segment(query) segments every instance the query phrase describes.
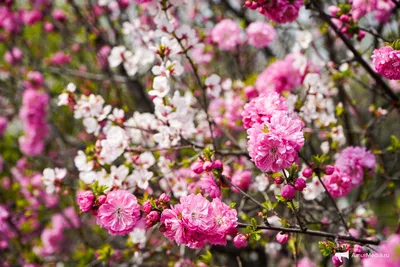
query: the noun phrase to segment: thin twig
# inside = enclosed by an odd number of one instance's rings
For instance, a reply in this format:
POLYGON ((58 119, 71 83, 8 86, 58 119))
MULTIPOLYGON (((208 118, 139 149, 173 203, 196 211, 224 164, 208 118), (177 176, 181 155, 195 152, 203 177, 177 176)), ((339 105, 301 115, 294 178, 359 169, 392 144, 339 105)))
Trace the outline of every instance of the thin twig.
MULTIPOLYGON (((281 232, 286 232, 303 234, 313 236, 317 236, 321 237, 330 238, 346 241, 350 241, 361 244, 365 244, 378 245, 380 244, 380 240, 372 240, 366 239, 356 238, 352 236, 340 235, 328 232, 319 231, 315 230, 311 230, 307 229, 303 231, 299 228, 289 228, 270 226, 257 226, 257 229, 267 230, 271 230, 281 232)), ((246 228, 247 226, 251 226, 250 224, 240 223, 239 222, 237 228, 246 228)))

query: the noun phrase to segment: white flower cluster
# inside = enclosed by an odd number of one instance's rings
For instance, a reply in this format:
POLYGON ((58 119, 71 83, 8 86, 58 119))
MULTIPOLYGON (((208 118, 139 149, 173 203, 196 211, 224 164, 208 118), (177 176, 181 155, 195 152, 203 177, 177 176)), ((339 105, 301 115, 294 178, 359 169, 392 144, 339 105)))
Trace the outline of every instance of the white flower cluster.
POLYGON ((63 168, 57 168, 53 169, 49 168, 47 168, 43 170, 43 176, 42 181, 46 188, 46 192, 49 194, 52 194, 57 191, 58 187, 60 183, 65 177, 67 173, 67 170, 63 168))

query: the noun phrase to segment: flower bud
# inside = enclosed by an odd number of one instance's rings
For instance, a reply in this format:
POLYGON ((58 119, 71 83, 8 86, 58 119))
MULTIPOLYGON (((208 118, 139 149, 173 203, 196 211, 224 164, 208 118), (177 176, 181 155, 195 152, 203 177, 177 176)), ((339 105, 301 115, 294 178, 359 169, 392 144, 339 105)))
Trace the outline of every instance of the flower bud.
POLYGON ((203 164, 201 161, 197 161, 191 165, 191 169, 194 173, 199 174, 200 174, 204 171, 203 164))
POLYGON ((327 175, 331 175, 333 174, 335 169, 334 166, 330 165, 326 165, 324 168, 324 173, 327 175))
POLYGON ((239 248, 247 246, 248 242, 247 243, 247 239, 245 235, 240 233, 241 234, 236 235, 234 239, 233 238, 233 243, 235 246, 235 247, 239 248))
POLYGON ((339 267, 339 266, 343 265, 344 261, 343 263, 343 258, 341 257, 333 256, 332 258, 332 262, 335 267, 339 267))
POLYGON ((149 220, 153 222, 157 222, 159 217, 159 215, 157 211, 152 211, 145 217, 149 220))
POLYGON ((206 161, 205 163, 204 161, 203 168, 204 170, 208 172, 210 172, 212 170, 213 166, 213 165, 210 161, 206 161))
POLYGON ((54 30, 54 26, 53 24, 49 22, 45 22, 44 26, 43 26, 45 31, 48 32, 52 32, 54 30))
POLYGON ((360 42, 363 38, 364 40, 365 35, 366 37, 366 32, 362 30, 360 30, 358 34, 358 39, 360 42))
POLYGON ((143 203, 142 208, 142 210, 147 214, 149 214, 151 212, 152 206, 149 200, 147 200, 143 203))
POLYGON ((277 183, 278 185, 283 183, 283 181, 282 177, 276 177, 274 180, 276 185, 277 183))
POLYGON ((355 244, 353 249, 353 253, 356 254, 362 254, 364 253, 364 249, 360 246, 361 245, 355 244))
POLYGON ((343 22, 349 22, 350 21, 350 17, 346 14, 342 14, 344 15, 341 15, 339 19, 343 22))
POLYGON ((311 168, 307 167, 303 170, 302 174, 305 178, 309 178, 311 177, 313 172, 311 168))
POLYGON ((94 196, 92 192, 90 191, 82 191, 78 193, 77 197, 77 201, 80 211, 85 213, 90 211, 91 210, 94 199, 94 196))
POLYGON ((102 195, 98 197, 98 201, 99 205, 100 205, 104 204, 107 198, 105 195, 102 195))
POLYGON ((215 160, 213 163, 213 168, 216 169, 221 169, 223 168, 223 164, 222 161, 218 160, 215 160))
POLYGON ((163 193, 162 193, 159 198, 159 201, 162 202, 168 203, 170 200, 170 198, 167 194, 163 193))
POLYGON ((289 234, 280 232, 276 235, 276 239, 280 244, 284 244, 288 242, 287 241, 289 240, 289 234))
POLYGON ((300 178, 298 178, 295 183, 295 189, 299 191, 303 191, 306 186, 306 183, 304 179, 300 178))
POLYGON ((281 192, 282 197, 283 197, 287 200, 292 200, 295 194, 295 188, 291 185, 288 184, 286 185, 282 188, 282 194, 281 192))

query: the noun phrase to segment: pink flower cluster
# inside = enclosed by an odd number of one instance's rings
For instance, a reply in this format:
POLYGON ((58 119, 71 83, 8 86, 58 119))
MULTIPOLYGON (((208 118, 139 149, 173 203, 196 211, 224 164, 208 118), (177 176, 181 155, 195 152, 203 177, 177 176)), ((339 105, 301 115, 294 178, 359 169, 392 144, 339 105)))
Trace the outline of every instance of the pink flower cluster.
POLYGON ((357 147, 347 147, 341 152, 335 163, 335 167, 339 169, 341 173, 348 175, 351 179, 351 181, 354 186, 358 186, 363 182, 365 170, 374 170, 376 166, 376 160, 374 155, 370 152, 365 149, 367 148, 357 147))
POLYGON ((287 111, 288 107, 285 98, 281 96, 277 93, 273 91, 270 91, 258 97, 253 99, 248 103, 244 106, 244 110, 242 114, 243 122, 245 128, 248 129, 252 127, 256 122, 261 124, 270 120, 273 114, 278 111, 287 111))
POLYGON ((233 129, 240 130, 244 128, 241 125, 241 113, 243 109, 244 102, 239 95, 235 95, 230 98, 216 98, 211 101, 209 107, 209 113, 215 122, 219 125, 223 125, 233 129))
POLYGON ((53 215, 51 222, 51 227, 45 228, 41 234, 41 239, 43 245, 39 252, 43 256, 49 256, 54 254, 59 253, 67 248, 65 240, 64 231, 73 228, 78 228, 80 225, 80 221, 78 216, 72 207, 68 207, 61 213, 53 215))
POLYGON ((304 4, 303 0, 247 0, 244 5, 253 10, 257 9, 261 14, 273 21, 279 23, 283 23, 292 22, 297 19, 300 9, 304 4))
POLYGON ((258 48, 266 47, 267 46, 275 39, 276 35, 275 29, 273 27, 266 23, 261 21, 257 21, 252 23, 247 27, 246 31, 248 42, 251 45, 258 48))
POLYGON ((108 193, 105 201, 98 210, 97 219, 97 224, 104 228, 108 230, 109 234, 114 235, 124 235, 130 233, 139 220, 140 218, 140 207, 135 196, 127 191, 123 190, 116 190, 108 193))
POLYGON ((270 119, 262 124, 257 123, 247 130, 248 136, 248 150, 252 160, 258 168, 265 172, 270 171, 275 172, 290 167, 292 163, 296 162, 298 158, 298 152, 304 144, 304 137, 303 132, 304 124, 300 118, 286 112, 276 112, 270 119))
POLYGON ((283 91, 291 91, 302 83, 302 76, 298 68, 297 69, 294 65, 295 58, 289 54, 284 59, 276 61, 265 69, 258 77, 256 81, 255 86, 259 93, 261 94, 265 93, 269 91, 275 91, 279 93, 283 91))
POLYGON ((180 198, 180 203, 162 212, 160 222, 160 229, 168 239, 173 240, 178 244, 184 244, 191 248, 201 248, 208 242, 217 245, 226 245, 226 236, 234 232, 237 225, 237 212, 225 204, 218 198, 213 199, 211 203, 200 194, 195 195, 191 195, 180 198))
POLYGON ((393 0, 353 0, 352 3, 352 9, 351 11, 355 20, 357 20, 369 13, 375 12, 375 17, 379 22, 384 23, 388 21, 390 16, 390 15, 395 7, 396 6, 393 0))
POLYGON ((44 148, 44 140, 48 134, 49 129, 48 125, 46 121, 47 107, 49 103, 49 97, 46 93, 30 88, 29 88, 23 93, 22 100, 22 106, 19 115, 23 123, 24 131, 24 136, 20 137, 19 141, 19 145, 22 152, 26 155, 34 156, 39 154, 43 152, 44 148))
POLYGON ((348 195, 351 191, 353 187, 352 183, 351 182, 351 178, 347 175, 343 173, 341 173, 339 169, 335 168, 334 172, 330 175, 325 175, 323 179, 326 187, 331 196, 335 198, 342 197, 348 195))
POLYGON ((211 37, 212 41, 216 43, 221 50, 232 51, 236 49, 237 45, 241 44, 242 40, 241 30, 238 24, 234 21, 230 19, 223 19, 219 23, 215 25, 211 32, 211 37))
POLYGON ((0 205, 0 250, 6 249, 8 246, 8 242, 14 235, 7 221, 9 220, 10 214, 6 206, 0 205))
MULTIPOLYGON (((252 179, 252 174, 250 171, 244 170, 237 170, 233 175, 231 179, 232 184, 244 191, 247 191, 251 183, 252 179)), ((232 190, 235 192, 240 192, 234 187, 232 187, 232 190)))
POLYGON ((400 80, 400 50, 395 50, 390 46, 385 46, 374 50, 373 53, 372 58, 375 69, 378 73, 390 80, 400 80))
POLYGON ((369 257, 362 260, 362 266, 365 267, 375 267, 379 266, 386 267, 396 267, 400 266, 400 257, 399 253, 400 249, 400 236, 399 234, 395 234, 391 236, 390 236, 387 241, 383 242, 379 247, 377 253, 385 255, 388 255, 388 257, 369 257))
POLYGON ((336 161, 334 170, 332 174, 328 174, 324 176, 324 182, 329 192, 334 198, 343 197, 349 194, 354 188, 358 186, 363 182, 365 171, 366 169, 371 170, 375 170, 376 160, 373 154, 372 154, 364 148, 358 147, 346 147, 340 154, 336 161))

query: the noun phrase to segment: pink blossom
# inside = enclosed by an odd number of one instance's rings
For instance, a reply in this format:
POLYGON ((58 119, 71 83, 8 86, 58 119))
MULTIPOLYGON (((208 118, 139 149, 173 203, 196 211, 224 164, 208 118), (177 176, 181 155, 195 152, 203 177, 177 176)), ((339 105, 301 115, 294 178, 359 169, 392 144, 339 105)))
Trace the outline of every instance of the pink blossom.
POLYGON ((277 239, 278 243, 282 244, 287 243, 287 242, 289 239, 289 234, 280 232, 276 235, 276 241, 277 239))
POLYGON ((45 31, 48 32, 52 32, 54 30, 54 26, 53 24, 49 22, 45 22, 44 26, 43 26, 45 31))
POLYGON ((330 175, 333 174, 333 173, 335 170, 334 166, 330 165, 326 165, 328 166, 324 166, 323 171, 326 175, 330 175))
POLYGON ((4 57, 5 61, 11 65, 18 64, 22 61, 23 55, 23 53, 21 49, 17 47, 14 47, 12 48, 4 54, 4 57))
POLYGON ((204 64, 208 63, 212 60, 213 56, 213 53, 211 52, 205 51, 204 45, 199 47, 194 47, 191 51, 191 55, 195 61, 199 64, 204 64))
POLYGON ((375 8, 375 17, 379 22, 384 23, 388 22, 389 19, 391 14, 396 6, 396 5, 393 0, 377 0, 377 2, 375 8))
POLYGON ((100 206, 98 210, 97 219, 97 223, 102 227, 108 230, 109 234, 114 235, 124 235, 131 232, 136 224, 140 218, 140 206, 138 205, 136 197, 132 194, 124 190, 115 190, 117 191, 112 191, 107 194, 107 198, 104 204, 100 206))
POLYGON ((38 89, 42 87, 44 82, 44 78, 42 74, 40 72, 36 71, 29 71, 27 75, 27 81, 24 81, 24 85, 26 88, 27 89, 38 89))
POLYGON ((42 14, 39 9, 35 9, 31 10, 23 10, 20 15, 20 17, 24 23, 24 24, 28 25, 32 25, 38 22, 42 19, 42 14))
POLYGON ((201 174, 204 171, 203 166, 203 162, 199 160, 199 161, 194 162, 191 166, 192 167, 190 167, 193 172, 197 174, 201 174))
POLYGON ((152 208, 152 206, 150 200, 146 200, 143 204, 142 206, 142 210, 147 214, 149 214, 151 212, 152 208))
POLYGON ((61 51, 59 51, 52 55, 52 57, 50 59, 50 64, 53 65, 63 65, 69 63, 71 60, 71 55, 65 53, 61 51))
POLYGON ((400 235, 398 234, 394 234, 389 237, 385 242, 382 242, 378 249, 377 253, 388 255, 388 257, 375 257, 365 258, 362 262, 362 266, 365 267, 378 267, 376 266, 383 267, 395 267, 400 266, 400 258, 399 254, 400 248, 400 235))
POLYGON ((327 189, 331 196, 335 198, 342 197, 343 197, 349 194, 353 188, 352 182, 350 177, 345 173, 341 172, 338 168, 335 168, 334 172, 330 175, 326 175, 323 177, 323 181, 327 189))
POLYGON ((385 46, 380 48, 373 51, 372 60, 376 71, 380 74, 388 79, 393 80, 400 80, 400 50, 395 50, 390 46, 385 46))
POLYGON ((396 5, 395 4, 392 0, 353 0, 352 3, 352 13, 354 20, 358 20, 364 16, 369 13, 375 13, 375 17, 379 22, 383 23, 387 22, 392 12, 396 5))
POLYGON ((16 13, 12 12, 12 10, 5 6, 0 6, 0 28, 2 28, 6 31, 8 32, 15 33, 19 32, 21 29, 21 21, 20 21, 18 13, 16 13))
POLYGON ((299 191, 303 191, 306 186, 306 183, 304 179, 300 178, 298 178, 295 183, 295 189, 299 191))
POLYGON ((108 67, 108 58, 110 54, 111 50, 111 48, 109 46, 105 45, 106 46, 102 46, 97 54, 97 61, 101 68, 103 68, 103 69, 108 67))
POLYGON ((248 242, 246 237, 245 235, 240 233, 241 234, 236 235, 234 239, 233 238, 233 242, 235 246, 235 247, 240 248, 247 246, 248 242))
POLYGON ((151 211, 146 217, 146 226, 149 227, 150 227, 157 223, 159 218, 159 213, 156 211, 151 211))
POLYGON ((191 190, 191 192, 195 192, 196 190, 194 189, 199 189, 202 194, 204 195, 208 195, 212 198, 219 198, 221 195, 220 189, 218 185, 216 184, 212 175, 205 175, 207 176, 203 176, 194 186, 193 190, 191 190))
POLYGON ((232 209, 224 203, 218 198, 214 198, 211 203, 212 211, 211 215, 215 224, 215 229, 208 234, 208 239, 210 243, 217 245, 226 245, 226 236, 234 231, 237 225, 237 214, 236 210, 232 209))
POLYGON ((271 42, 275 39, 276 35, 274 28, 268 24, 264 22, 260 21, 257 21, 252 23, 248 26, 246 30, 248 41, 249 44, 255 47, 260 48, 268 46, 271 42))
POLYGON ((241 114, 243 110, 244 102, 239 95, 235 95, 228 98, 216 98, 211 101, 209 107, 209 112, 214 121, 219 125, 227 126, 232 129, 239 130, 244 129, 241 125, 241 114))
POLYGON ((92 192, 90 191, 82 191, 78 193, 77 197, 77 201, 81 212, 88 212, 91 210, 94 198, 94 196, 92 192))
POLYGON ((311 261, 309 258, 305 257, 301 259, 300 259, 297 264, 297 267, 315 267, 317 266, 315 262, 311 261))
POLYGON ((281 196, 287 200, 292 200, 295 194, 295 189, 292 185, 288 184, 286 184, 282 189, 281 196))
POLYGON ((335 267, 337 267, 342 266, 344 262, 344 258, 343 257, 333 256, 332 258, 332 262, 335 267))
POLYGON ((234 21, 230 19, 224 19, 219 22, 219 23, 215 25, 211 32, 211 35, 212 41, 216 43, 221 50, 225 50, 230 51, 235 50, 236 46, 240 44, 242 40, 241 35, 241 31, 239 25, 234 21))
POLYGON ((307 167, 302 171, 302 175, 306 178, 310 178, 311 177, 313 172, 311 168, 307 167))
POLYGON ((49 256, 61 251, 62 243, 64 237, 62 229, 56 228, 47 228, 45 229, 44 229, 41 235, 41 239, 43 246, 41 253, 44 256, 49 256))
POLYGON ((294 57, 290 54, 283 59, 274 62, 259 75, 256 81, 255 86, 259 93, 261 94, 265 93, 269 91, 274 91, 280 93, 283 91, 291 91, 301 84, 302 80, 302 76, 299 69, 295 68, 294 63, 294 57))
MULTIPOLYGON (((232 184, 244 191, 247 191, 251 183, 252 177, 252 175, 250 171, 246 171, 238 170, 233 175, 231 180, 232 184)), ((235 187, 231 187, 234 192, 238 192, 238 191, 235 187)))
POLYGON ((59 9, 55 9, 52 14, 52 16, 56 21, 63 22, 67 21, 68 17, 66 13, 63 10, 59 9))
POLYGON ((49 128, 46 122, 46 109, 49 102, 49 97, 46 93, 31 89, 27 89, 23 94, 22 99, 22 106, 20 110, 19 115, 23 123, 24 129, 24 136, 20 137, 19 142, 20 148, 23 153, 27 155, 33 156, 42 153, 44 149, 44 140, 48 133, 49 128))
POLYGON ((263 171, 271 171, 275 172, 291 166, 291 164, 297 161, 298 157, 298 151, 304 144, 304 138, 303 133, 304 123, 299 118, 293 117, 284 112, 279 112, 274 114, 269 122, 262 124, 254 124, 253 127, 247 130, 248 136, 248 149, 250 157, 257 167, 263 171))
POLYGON ((341 152, 335 163, 335 167, 339 169, 341 173, 345 174, 351 178, 351 181, 354 186, 360 185, 362 183, 364 175, 364 169, 374 170, 376 165, 376 161, 375 156, 364 148, 360 147, 347 147, 341 152))
POLYGON ((271 91, 251 100, 251 101, 244 106, 244 110, 242 113, 243 120, 243 124, 247 130, 249 128, 255 123, 269 122, 272 115, 278 111, 287 111, 288 109, 286 99, 275 92, 271 91))
POLYGON ((160 221, 160 229, 166 237, 174 241, 178 244, 184 244, 191 248, 201 248, 208 242, 215 244, 226 244, 226 235, 230 233, 237 225, 237 217, 236 210, 231 209, 217 198, 213 199, 212 204, 200 194, 196 195, 192 194, 185 197, 181 197, 180 204, 175 205, 170 208, 163 211, 160 221))
POLYGON ((259 2, 263 2, 264 4, 260 6, 259 11, 261 14, 275 22, 280 23, 284 23, 291 22, 297 19, 299 12, 299 10, 304 4, 303 0, 274 0, 272 1, 257 1, 259 2))
POLYGON ((0 137, 2 137, 5 132, 7 128, 8 122, 6 118, 1 116, 0 117, 0 137))
POLYGON ((159 197, 158 201, 159 200, 161 202, 168 203, 170 202, 170 198, 166 193, 162 193, 159 197))

